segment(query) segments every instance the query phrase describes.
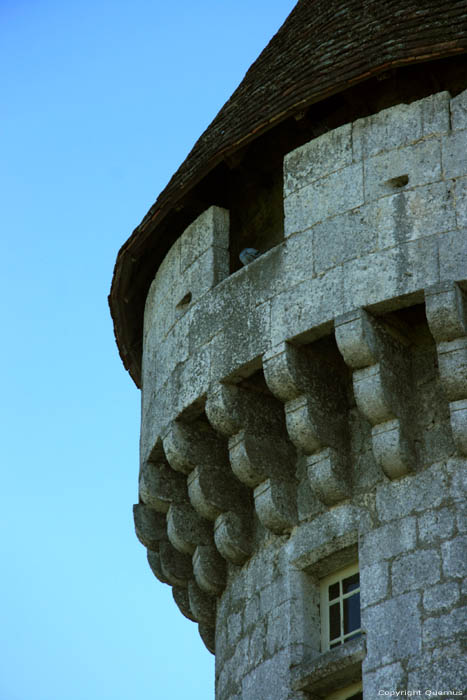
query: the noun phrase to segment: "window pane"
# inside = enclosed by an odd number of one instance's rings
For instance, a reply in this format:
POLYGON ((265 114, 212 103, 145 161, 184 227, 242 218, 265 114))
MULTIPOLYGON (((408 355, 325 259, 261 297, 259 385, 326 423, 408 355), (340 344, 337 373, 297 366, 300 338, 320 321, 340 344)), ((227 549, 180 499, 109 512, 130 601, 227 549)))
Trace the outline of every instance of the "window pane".
POLYGON ((347 578, 343 579, 343 592, 344 594, 356 589, 357 588, 359 588, 359 573, 357 573, 347 578))
POLYGON ((329 620, 330 640, 340 637, 340 608, 339 603, 334 603, 329 608, 329 620))
POLYGON ((348 633, 354 630, 359 629, 361 625, 360 620, 360 594, 357 593, 344 599, 343 603, 344 611, 344 634, 348 633))
POLYGON ((331 601, 339 597, 339 581, 329 586, 328 592, 329 596, 329 601, 331 601))

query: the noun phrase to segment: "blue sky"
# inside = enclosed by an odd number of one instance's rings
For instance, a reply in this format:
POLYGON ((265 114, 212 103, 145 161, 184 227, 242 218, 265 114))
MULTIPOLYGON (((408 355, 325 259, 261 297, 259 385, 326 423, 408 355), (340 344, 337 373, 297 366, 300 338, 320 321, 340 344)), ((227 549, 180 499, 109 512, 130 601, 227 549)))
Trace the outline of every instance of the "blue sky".
POLYGON ((47 0, 0 0, 0 60, 2 68, 0 178, 2 265, 0 296, 3 338, 0 350, 3 373, 1 410, 1 541, 0 700, 166 700, 214 698, 214 662, 198 637, 197 626, 182 617, 172 600, 171 589, 155 580, 133 531, 131 506, 137 499, 139 394, 119 360, 106 300, 117 252, 201 134, 296 3, 292 0, 205 0, 168 3, 155 0, 55 2, 47 0))

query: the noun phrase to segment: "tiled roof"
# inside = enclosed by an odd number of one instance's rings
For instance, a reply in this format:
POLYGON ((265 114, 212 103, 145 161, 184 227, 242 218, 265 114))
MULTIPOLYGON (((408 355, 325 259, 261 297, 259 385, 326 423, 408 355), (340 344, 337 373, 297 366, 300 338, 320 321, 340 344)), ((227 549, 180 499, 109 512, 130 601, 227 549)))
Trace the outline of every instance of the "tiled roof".
POLYGON ((243 81, 204 133, 144 218, 121 249, 117 259, 109 300, 120 353, 135 382, 139 384, 142 324, 145 296, 164 251, 164 227, 160 225, 170 212, 183 206, 187 193, 221 162, 259 135, 312 104, 395 67, 456 55, 467 51, 467 0, 300 0, 283 25, 248 71, 243 81))

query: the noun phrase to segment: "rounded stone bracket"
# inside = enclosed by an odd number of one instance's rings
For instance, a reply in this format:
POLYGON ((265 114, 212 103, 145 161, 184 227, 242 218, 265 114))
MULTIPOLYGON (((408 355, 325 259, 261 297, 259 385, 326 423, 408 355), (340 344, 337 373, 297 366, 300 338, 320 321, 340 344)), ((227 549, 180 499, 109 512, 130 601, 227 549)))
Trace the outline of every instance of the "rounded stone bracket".
POLYGON ((266 528, 277 534, 282 534, 291 530, 297 522, 296 493, 296 484, 289 481, 279 481, 272 479, 267 479, 254 489, 255 508, 259 519, 266 528))
POLYGON ((187 500, 187 494, 186 483, 182 475, 176 472, 172 469, 163 461, 154 462, 150 461, 146 461, 141 467, 139 481, 139 493, 143 502, 161 513, 167 513, 169 507, 172 502, 178 503, 187 500))
POLYGON ((224 512, 231 510, 238 511, 249 504, 248 491, 234 477, 228 463, 222 469, 215 467, 203 465, 195 468, 188 477, 188 492, 191 503, 197 512, 202 516, 210 520, 214 520, 224 512))
POLYGON ((167 514, 167 534, 170 541, 177 550, 182 553, 192 555, 199 544, 207 544, 212 538, 212 532, 209 523, 198 514, 188 502, 183 504, 171 504, 167 514))
MULTIPOLYGON (((189 597, 188 590, 189 589, 175 586, 172 589, 173 598, 179 609, 182 614, 188 619, 194 622, 198 622, 197 618, 194 614, 191 607, 189 597)), ((193 582, 190 581, 188 585, 189 585, 193 582)))
POLYGON ((181 553, 172 546, 170 542, 161 542, 159 548, 159 553, 160 569, 164 578, 173 586, 186 587, 189 580, 193 578, 193 571, 191 557, 181 553))
POLYGON ((200 623, 209 626, 215 626, 216 614, 216 598, 199 588, 196 582, 193 580, 188 583, 188 597, 190 609, 194 618, 200 623))
POLYGON ((287 343, 282 343, 264 357, 264 372, 269 387, 284 403, 286 423, 288 432, 293 444, 307 455, 312 455, 309 459, 308 479, 312 488, 325 504, 335 503, 350 495, 350 488, 347 462, 348 446, 347 402, 344 381, 335 368, 313 353, 312 347, 307 354, 300 348, 287 343))
POLYGON ((149 549, 154 551, 158 551, 160 541, 167 540, 166 523, 165 516, 152 508, 144 504, 135 504, 133 507, 133 514, 136 534, 140 542, 149 549))
POLYGON ((307 458, 307 470, 308 480, 312 488, 326 505, 333 505, 351 496, 351 488, 348 470, 347 460, 342 460, 342 454, 333 448, 330 447, 315 453, 307 458))
POLYGON ((359 409, 372 425, 372 445, 375 459, 387 476, 392 479, 405 475, 414 469, 416 464, 416 451, 411 429, 411 405, 413 398, 411 362, 408 346, 400 336, 396 337, 381 322, 377 322, 365 309, 358 309, 335 320, 336 341, 345 361, 353 371, 353 383, 355 400, 359 409))
POLYGON ((173 421, 163 439, 164 452, 170 465, 174 470, 188 475, 197 466, 201 464, 217 466, 228 464, 228 457, 224 443, 207 425, 207 429, 201 432, 198 426, 177 421, 173 421))
POLYGON ((194 577, 200 588, 204 591, 215 596, 221 594, 225 587, 226 579, 226 565, 224 559, 221 557, 213 543, 197 546, 192 557, 194 577))
POLYGON ((292 445, 272 433, 267 437, 253 435, 246 430, 242 430, 236 435, 229 439, 229 453, 232 470, 239 480, 251 488, 255 488, 266 479, 270 477, 285 480, 293 480, 295 468, 295 455, 292 445))
POLYGON ((242 516, 237 513, 231 512, 227 512, 220 515, 216 520, 214 526, 214 538, 216 546, 221 555, 228 561, 234 564, 241 565, 250 557, 252 552, 251 529, 250 518, 246 515, 242 516))

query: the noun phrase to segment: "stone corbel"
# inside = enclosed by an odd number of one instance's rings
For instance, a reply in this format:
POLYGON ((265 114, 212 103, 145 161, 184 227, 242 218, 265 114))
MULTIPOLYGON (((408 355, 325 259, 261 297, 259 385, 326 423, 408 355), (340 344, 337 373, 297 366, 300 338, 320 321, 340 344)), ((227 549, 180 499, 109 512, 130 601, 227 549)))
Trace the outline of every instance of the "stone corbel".
MULTIPOLYGON (((164 450, 173 468, 188 475, 187 480, 189 500, 197 513, 204 519, 216 522, 221 516, 231 514, 231 522, 241 517, 244 525, 240 528, 231 528, 223 531, 219 530, 216 542, 223 557, 234 563, 243 563, 251 551, 250 535, 251 515, 251 497, 246 487, 235 478, 230 467, 228 450, 226 440, 215 433, 209 425, 187 424, 176 420, 170 427, 164 439, 164 450)), ((188 551, 186 546, 183 551, 188 551)))
POLYGON ((372 425, 372 446, 375 459, 387 476, 392 479, 404 476, 416 467, 416 451, 411 429, 411 403, 413 398, 410 354, 408 346, 401 336, 397 337, 388 331, 382 323, 378 322, 364 309, 358 309, 335 320, 336 341, 346 363, 353 370, 353 384, 355 400, 359 409, 372 425))
POLYGON ((158 551, 160 541, 167 540, 166 523, 165 516, 147 505, 141 503, 133 505, 133 512, 136 535, 142 544, 150 550, 154 551, 158 551))
MULTIPOLYGON (((264 394, 232 385, 220 384, 209 394, 206 406, 206 413, 211 424, 217 431, 228 438, 229 455, 232 471, 241 482, 254 490, 255 509, 262 524, 273 532, 280 533, 291 529, 296 522, 295 451, 286 434, 281 408, 272 398, 264 394)), ((224 522, 223 527, 216 530, 216 541, 226 529, 224 522)))
POLYGON ((188 499, 186 481, 182 475, 171 469, 165 461, 161 458, 157 462, 147 461, 141 466, 139 481, 139 494, 142 501, 149 506, 161 513, 167 513, 171 503, 181 503, 188 499))
POLYGON ((250 518, 248 514, 241 514, 233 512, 226 512, 217 517, 214 524, 214 540, 217 548, 221 555, 228 561, 237 565, 242 565, 251 556, 252 550, 250 518))
POLYGON ((349 473, 347 461, 348 447, 347 402, 345 392, 345 386, 341 380, 337 368, 324 361, 322 357, 314 356, 311 351, 307 352, 284 341, 267 353, 263 359, 265 378, 270 389, 284 404, 287 431, 293 444, 307 455, 308 479, 313 489, 325 504, 330 505, 342 500, 350 495, 349 473))
POLYGON ((214 627, 216 620, 216 598, 200 588, 194 580, 191 580, 188 585, 188 597, 190 609, 196 621, 205 625, 214 627))
POLYGON ((197 583, 202 590, 214 596, 221 594, 224 589, 226 581, 226 567, 224 559, 222 558, 213 543, 211 543, 196 546, 192 559, 194 576, 197 583))
POLYGON ((198 627, 200 636, 207 649, 213 654, 215 654, 215 627, 207 626, 201 623, 199 623, 198 627))
MULTIPOLYGON (((188 590, 189 589, 175 586, 172 589, 173 598, 179 609, 182 614, 188 619, 196 623, 198 620, 194 614, 190 606, 190 602, 189 597, 188 590)), ((189 586, 190 584, 193 582, 189 582, 189 586)))
POLYGON ((199 544, 207 544, 212 538, 212 529, 209 523, 194 510, 189 502, 177 504, 172 503, 169 508, 167 515, 167 532, 169 540, 178 551, 182 553, 192 555, 199 544))
POLYGON ((153 571, 156 572, 153 563, 160 565, 160 570, 164 579, 173 586, 183 587, 187 587, 188 583, 193 577, 193 570, 191 557, 178 551, 167 541, 162 541, 159 546, 158 557, 151 556, 156 553, 148 552, 148 561, 153 571))
POLYGON ((429 326, 437 345, 439 372, 443 388, 449 402, 451 427, 454 441, 459 452, 467 457, 467 295, 458 284, 451 282, 446 282, 429 288, 425 291, 426 313, 429 326))

